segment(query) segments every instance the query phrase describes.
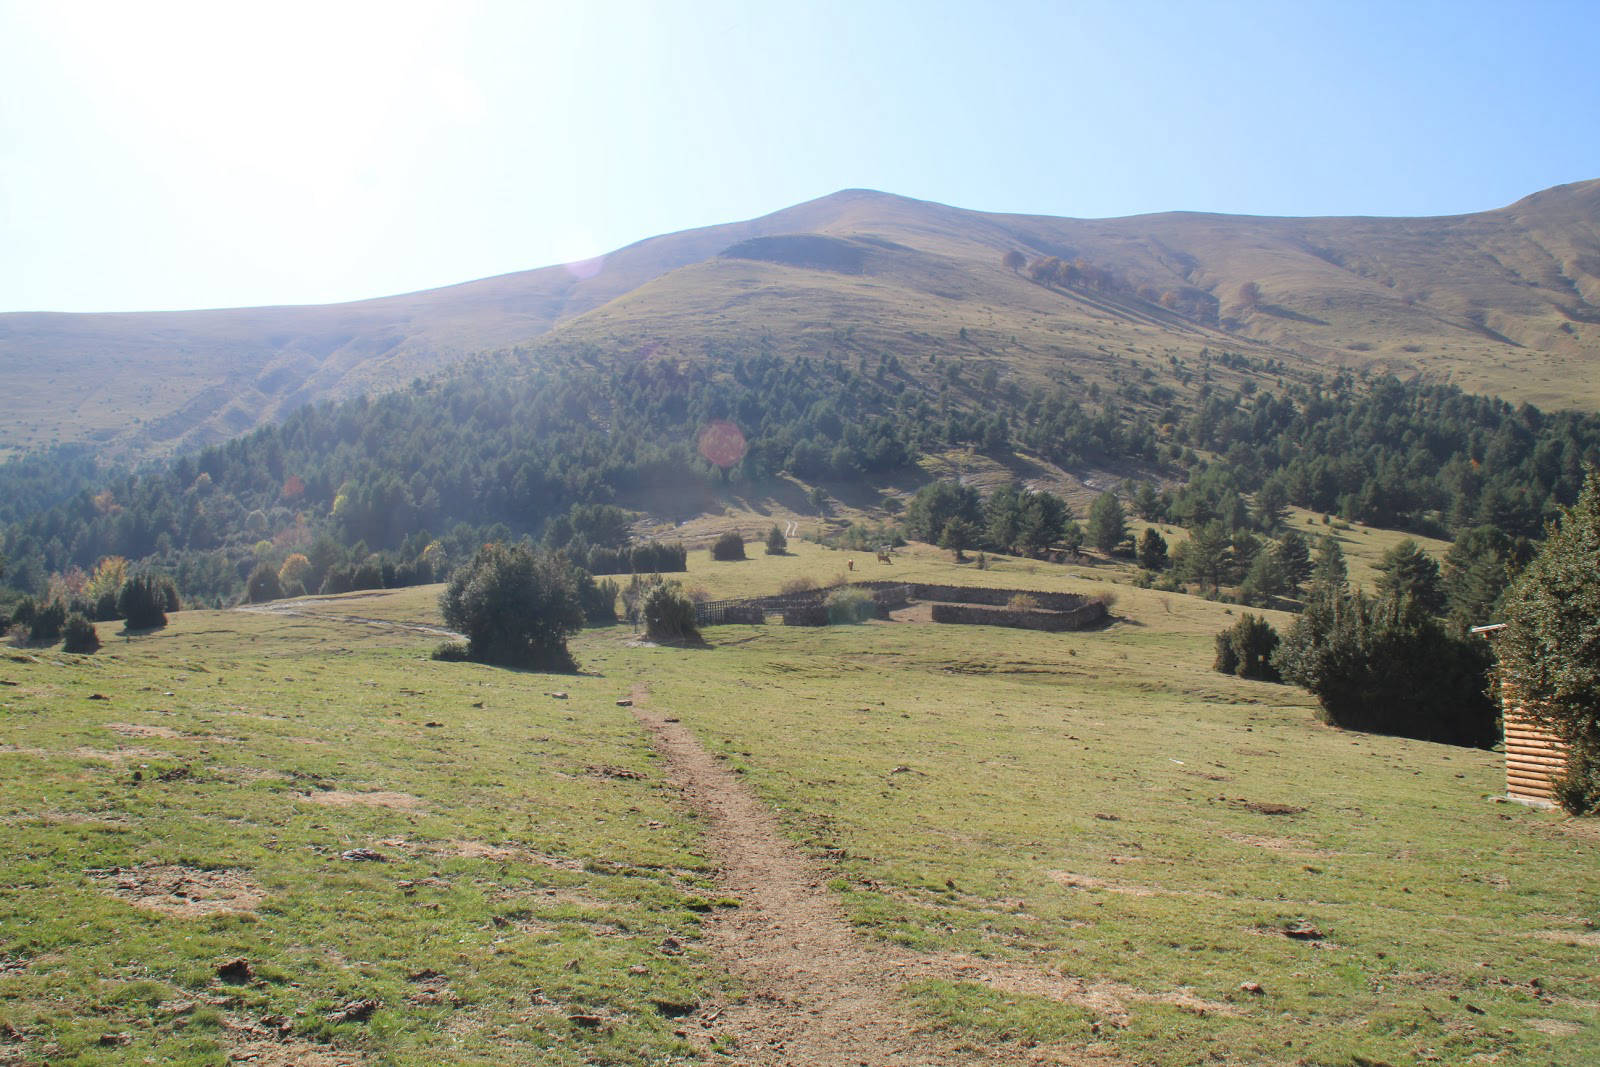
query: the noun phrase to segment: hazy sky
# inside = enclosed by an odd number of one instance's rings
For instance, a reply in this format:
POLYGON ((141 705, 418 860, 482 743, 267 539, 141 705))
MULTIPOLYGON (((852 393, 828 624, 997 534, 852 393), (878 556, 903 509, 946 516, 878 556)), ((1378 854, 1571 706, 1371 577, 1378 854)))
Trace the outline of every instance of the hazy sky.
POLYGON ((1550 185, 1600 176, 1600 3, 1068 3, 773 3, 353 3, 0 0, 0 311, 153 309, 346 300, 418 289, 595 255, 652 234, 755 216, 846 187, 869 187, 972 208, 1091 217, 1183 209, 1259 214, 1447 214, 1495 208, 1550 185))

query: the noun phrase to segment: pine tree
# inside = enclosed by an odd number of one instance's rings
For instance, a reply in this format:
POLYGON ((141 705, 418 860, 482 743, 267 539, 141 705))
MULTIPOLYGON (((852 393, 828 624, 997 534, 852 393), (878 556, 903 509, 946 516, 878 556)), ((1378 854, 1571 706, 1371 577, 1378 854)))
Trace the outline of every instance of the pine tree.
POLYGON ((1149 571, 1158 572, 1166 569, 1169 561, 1167 541, 1154 529, 1147 526, 1140 540, 1138 548, 1138 561, 1140 566, 1149 571))
POLYGON ((1416 542, 1408 538, 1400 542, 1384 554, 1376 568, 1379 573, 1376 584, 1380 595, 1389 599, 1411 598, 1417 607, 1431 615, 1437 614, 1443 609, 1445 601, 1438 563, 1425 553, 1416 542))
POLYGON ((1126 537, 1126 517, 1121 501, 1114 492, 1106 492, 1099 495, 1091 506, 1088 518, 1088 539, 1100 552, 1111 553, 1126 537))

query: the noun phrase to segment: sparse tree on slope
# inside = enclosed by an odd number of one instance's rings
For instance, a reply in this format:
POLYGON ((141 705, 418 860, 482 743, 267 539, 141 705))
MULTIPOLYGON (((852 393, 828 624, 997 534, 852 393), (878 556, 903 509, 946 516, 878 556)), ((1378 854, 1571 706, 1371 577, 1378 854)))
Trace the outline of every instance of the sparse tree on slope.
POLYGON ((1107 492, 1099 495, 1091 506, 1089 514, 1088 537, 1092 544, 1102 552, 1110 553, 1127 537, 1126 516, 1120 500, 1114 492, 1107 492))
POLYGON ((1154 572, 1165 570, 1168 565, 1168 544, 1155 529, 1147 527, 1142 535, 1138 548, 1138 562, 1141 567, 1154 572))

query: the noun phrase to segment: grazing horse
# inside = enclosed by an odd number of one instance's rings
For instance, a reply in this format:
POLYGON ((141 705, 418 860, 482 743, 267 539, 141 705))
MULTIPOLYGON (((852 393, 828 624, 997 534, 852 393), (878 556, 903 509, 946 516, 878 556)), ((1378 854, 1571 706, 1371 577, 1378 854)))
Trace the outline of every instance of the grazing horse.
POLYGON ((890 546, 882 546, 877 552, 877 558, 879 562, 884 563, 892 564, 892 559, 890 553, 890 546))

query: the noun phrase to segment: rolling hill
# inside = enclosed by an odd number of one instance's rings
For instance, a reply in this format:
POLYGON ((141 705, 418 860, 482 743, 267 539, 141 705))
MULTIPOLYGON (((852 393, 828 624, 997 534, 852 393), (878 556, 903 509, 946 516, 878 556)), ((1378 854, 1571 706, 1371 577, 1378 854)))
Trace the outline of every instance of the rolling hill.
POLYGON ((1244 352, 1298 369, 1377 368, 1432 377, 1549 408, 1600 409, 1600 179, 1548 189, 1499 210, 1444 218, 1267 218, 1181 213, 1089 220, 976 212, 869 191, 848 190, 748 221, 651 238, 586 264, 547 267, 429 291, 339 305, 93 315, 26 313, 0 315, 0 361, 9 387, 0 456, 63 441, 93 440, 106 455, 141 456, 219 441, 315 400, 367 392, 429 374, 472 353, 548 340, 618 352, 667 353, 695 358, 749 350, 907 359, 953 358, 1027 381, 1097 381, 1126 359, 1156 367, 1204 348, 1244 352))

